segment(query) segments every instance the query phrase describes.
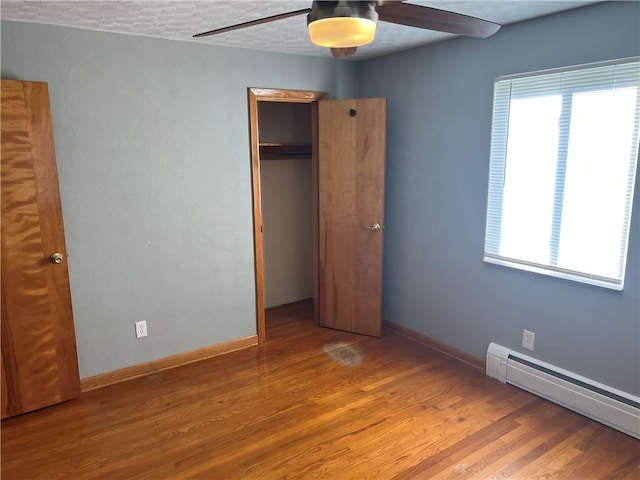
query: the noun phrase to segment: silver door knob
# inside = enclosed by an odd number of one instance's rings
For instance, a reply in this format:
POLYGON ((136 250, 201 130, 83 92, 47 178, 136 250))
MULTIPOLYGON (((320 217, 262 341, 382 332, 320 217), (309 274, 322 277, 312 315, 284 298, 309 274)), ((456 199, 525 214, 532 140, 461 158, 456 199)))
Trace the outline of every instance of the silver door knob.
POLYGON ((363 226, 365 228, 372 231, 377 231, 381 229, 382 227, 377 223, 373 223, 375 224, 363 226))
POLYGON ((52 263, 56 264, 60 264, 62 263, 64 258, 62 254, 57 252, 56 252, 52 254, 51 254, 49 258, 51 262, 52 263))

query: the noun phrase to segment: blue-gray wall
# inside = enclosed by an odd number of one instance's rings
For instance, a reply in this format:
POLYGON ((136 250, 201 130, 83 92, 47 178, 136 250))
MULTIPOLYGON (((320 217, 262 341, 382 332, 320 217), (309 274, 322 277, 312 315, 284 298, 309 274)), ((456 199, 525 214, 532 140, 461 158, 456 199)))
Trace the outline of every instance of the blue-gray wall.
POLYGON ((624 292, 618 292, 482 263, 487 193, 493 85, 496 76, 636 55, 640 54, 640 2, 621 2, 600 4, 505 27, 491 38, 481 40, 461 38, 360 63, 360 96, 367 97, 388 96, 388 137, 383 315, 386 320, 394 321, 473 354, 484 357, 488 343, 494 341, 633 394, 640 393, 640 187, 637 183, 624 292), (536 332, 535 353, 520 349, 523 328, 536 332))
POLYGON ((69 263, 81 378, 251 335, 256 333, 247 87, 268 87, 327 91, 334 98, 357 87, 354 68, 339 68, 335 60, 295 56, 24 23, 2 22, 2 78, 49 82, 69 263), (148 338, 134 339, 134 320, 148 320, 148 338))

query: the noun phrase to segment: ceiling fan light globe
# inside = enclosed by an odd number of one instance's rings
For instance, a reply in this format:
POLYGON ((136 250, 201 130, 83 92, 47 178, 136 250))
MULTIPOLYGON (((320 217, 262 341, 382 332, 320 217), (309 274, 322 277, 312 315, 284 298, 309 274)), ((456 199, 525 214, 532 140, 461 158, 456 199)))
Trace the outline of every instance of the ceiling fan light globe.
POLYGON ((309 33, 311 41, 315 44, 323 47, 334 48, 342 48, 357 47, 369 44, 374 40, 377 25, 375 21, 366 18, 350 17, 336 17, 334 18, 325 18, 316 20, 308 24, 309 33))

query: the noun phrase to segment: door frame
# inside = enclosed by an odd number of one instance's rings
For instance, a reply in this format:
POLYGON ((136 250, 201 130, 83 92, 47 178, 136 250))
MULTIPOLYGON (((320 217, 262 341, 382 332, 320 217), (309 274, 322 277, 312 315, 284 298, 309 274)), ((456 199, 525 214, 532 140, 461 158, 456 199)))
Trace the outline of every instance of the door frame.
POLYGON ((262 197, 260 173, 259 138, 258 102, 303 103, 312 104, 312 183, 313 267, 314 317, 318 320, 319 296, 318 267, 318 230, 317 226, 318 214, 318 167, 317 102, 328 97, 327 92, 315 91, 262 88, 249 87, 248 92, 250 146, 253 208, 253 226, 256 304, 256 316, 258 339, 258 343, 264 343, 266 339, 264 296, 264 266, 262 224, 262 197))

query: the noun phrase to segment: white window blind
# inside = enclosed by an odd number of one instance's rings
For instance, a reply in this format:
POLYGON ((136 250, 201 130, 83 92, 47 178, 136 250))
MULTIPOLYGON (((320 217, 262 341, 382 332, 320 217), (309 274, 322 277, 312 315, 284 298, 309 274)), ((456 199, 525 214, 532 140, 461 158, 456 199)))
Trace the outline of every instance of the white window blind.
POLYGON ((628 59, 498 78, 495 83, 484 261, 620 290, 623 288, 635 177, 637 168, 640 115, 640 57, 628 59))

